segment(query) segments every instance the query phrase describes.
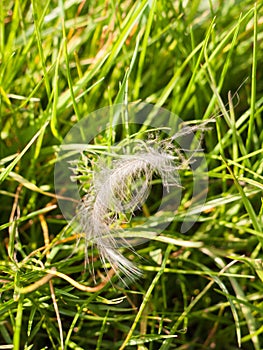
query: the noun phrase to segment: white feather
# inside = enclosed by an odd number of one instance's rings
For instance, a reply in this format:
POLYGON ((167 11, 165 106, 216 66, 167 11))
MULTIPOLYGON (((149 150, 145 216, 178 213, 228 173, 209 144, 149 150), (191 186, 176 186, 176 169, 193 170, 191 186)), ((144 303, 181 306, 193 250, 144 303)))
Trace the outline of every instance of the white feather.
POLYGON ((93 174, 93 182, 78 209, 77 220, 86 237, 86 244, 96 244, 103 265, 108 261, 112 267, 116 272, 120 271, 130 279, 134 279, 141 274, 140 270, 130 261, 120 253, 119 247, 127 247, 133 251, 133 249, 125 239, 121 235, 123 230, 120 224, 121 220, 125 220, 127 212, 131 215, 144 203, 150 192, 153 175, 156 174, 162 179, 163 186, 169 189, 170 186, 176 186, 181 187, 178 178, 178 170, 184 168, 191 162, 193 157, 186 158, 181 150, 173 144, 173 141, 182 136, 187 135, 191 132, 205 129, 207 122, 197 126, 187 127, 176 134, 169 140, 160 141, 156 146, 154 141, 141 142, 136 143, 132 153, 113 156, 110 159, 110 166, 100 163, 92 170, 93 174))

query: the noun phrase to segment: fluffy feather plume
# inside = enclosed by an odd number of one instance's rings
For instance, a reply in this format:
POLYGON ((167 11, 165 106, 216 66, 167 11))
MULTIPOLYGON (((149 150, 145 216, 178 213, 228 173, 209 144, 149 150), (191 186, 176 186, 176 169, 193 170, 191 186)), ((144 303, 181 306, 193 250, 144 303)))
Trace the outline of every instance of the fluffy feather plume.
MULTIPOLYGON (((96 245, 101 259, 104 264, 108 261, 116 272, 121 272, 131 280, 141 275, 140 270, 130 261, 121 254, 118 247, 127 247, 133 250, 129 243, 121 236, 122 228, 121 223, 129 220, 127 214, 130 216, 134 214, 134 211, 140 209, 150 193, 151 185, 154 174, 161 178, 163 186, 169 190, 169 186, 174 186, 181 187, 178 178, 178 170, 184 168, 193 161, 193 157, 190 155, 187 160, 181 149, 174 145, 174 140, 191 132, 204 129, 205 125, 188 127, 176 134, 171 139, 158 141, 154 140, 145 142, 137 140, 132 147, 132 153, 130 144, 124 150, 123 154, 110 157, 110 165, 97 162, 96 168, 92 170, 92 183, 78 208, 77 219, 81 229, 85 233, 87 246, 91 243, 96 245)), ((196 149, 190 153, 192 154, 198 150, 196 149)))

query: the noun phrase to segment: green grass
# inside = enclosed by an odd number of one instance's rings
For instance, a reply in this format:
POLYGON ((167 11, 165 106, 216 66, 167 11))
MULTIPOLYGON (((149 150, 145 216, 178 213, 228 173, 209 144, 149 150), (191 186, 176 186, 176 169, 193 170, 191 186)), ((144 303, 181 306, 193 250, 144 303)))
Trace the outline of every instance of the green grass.
POLYGON ((263 176, 263 71, 263 9, 260 1, 166 1, 162 0, 113 2, 76 0, 44 1, 0 1, 0 119, 1 127, 0 156, 0 238, 0 349, 123 349, 247 349, 263 349, 263 206, 262 202, 263 176), (138 100, 164 107, 184 120, 204 120, 214 116, 219 116, 204 137, 204 147, 208 166, 209 186, 206 204, 201 208, 195 203, 189 206, 192 190, 190 173, 183 174, 184 196, 171 224, 159 236, 152 236, 150 230, 141 234, 152 239, 135 249, 141 257, 125 250, 124 255, 138 264, 144 276, 126 287, 115 275, 111 283, 100 285, 105 271, 96 251, 93 256, 94 271, 99 287, 95 285, 89 269, 85 269, 84 241, 68 226, 57 205, 54 187, 54 166, 60 143, 74 124, 99 108, 125 102, 126 97, 130 103, 138 100), (190 230, 182 235, 180 228, 186 211, 194 216, 201 211, 200 218, 190 230))

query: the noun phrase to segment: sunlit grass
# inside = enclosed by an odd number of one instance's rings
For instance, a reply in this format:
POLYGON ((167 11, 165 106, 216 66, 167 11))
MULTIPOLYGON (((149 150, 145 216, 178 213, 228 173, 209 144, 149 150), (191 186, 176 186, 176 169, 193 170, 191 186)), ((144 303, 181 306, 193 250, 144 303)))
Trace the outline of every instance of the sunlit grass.
POLYGON ((155 349, 262 349, 262 313, 263 277, 262 271, 263 213, 262 197, 263 181, 262 67, 263 57, 262 4, 249 1, 126 1, 117 3, 97 1, 17 1, 0 1, 0 96, 1 130, 0 153, 1 234, 0 257, 0 348, 29 349, 155 349), (92 258, 96 284, 90 271, 85 265, 85 248, 81 233, 72 231, 58 209, 54 187, 54 166, 61 141, 75 123, 101 107, 124 102, 127 96, 129 102, 142 101, 164 107, 186 121, 216 117, 216 121, 205 135, 203 145, 208 166, 209 186, 206 204, 201 207, 192 200, 191 174, 184 173, 184 197, 173 218, 164 216, 159 219, 172 221, 167 229, 157 236, 151 234, 151 229, 136 234, 152 239, 135 249, 139 255, 123 250, 124 255, 138 265, 143 272, 143 277, 127 286, 107 266, 111 283, 107 283, 104 267, 95 250, 92 258), (190 230, 183 234, 180 229, 186 212, 194 216, 201 214, 190 230))

